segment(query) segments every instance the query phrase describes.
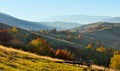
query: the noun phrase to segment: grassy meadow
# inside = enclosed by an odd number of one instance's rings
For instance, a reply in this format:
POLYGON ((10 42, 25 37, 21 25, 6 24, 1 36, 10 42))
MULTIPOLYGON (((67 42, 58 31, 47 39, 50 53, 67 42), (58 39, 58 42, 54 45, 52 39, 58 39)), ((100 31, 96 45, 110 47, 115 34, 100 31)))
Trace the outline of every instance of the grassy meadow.
POLYGON ((54 58, 53 60, 48 57, 48 60, 43 57, 43 58, 40 56, 27 52, 22 51, 20 50, 16 50, 11 48, 7 48, 2 46, 0 46, 0 71, 54 71, 52 70, 57 71, 83 71, 83 68, 77 67, 70 65, 66 64, 62 64, 53 62, 54 58))

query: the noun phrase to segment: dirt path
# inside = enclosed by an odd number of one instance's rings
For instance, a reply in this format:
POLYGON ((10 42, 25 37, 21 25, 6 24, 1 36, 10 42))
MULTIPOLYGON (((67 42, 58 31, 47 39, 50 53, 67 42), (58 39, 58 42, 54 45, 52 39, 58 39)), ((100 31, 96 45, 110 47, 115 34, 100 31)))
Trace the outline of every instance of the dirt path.
POLYGON ((95 69, 108 71, 115 71, 115 70, 103 67, 104 66, 92 65, 92 69, 95 69))

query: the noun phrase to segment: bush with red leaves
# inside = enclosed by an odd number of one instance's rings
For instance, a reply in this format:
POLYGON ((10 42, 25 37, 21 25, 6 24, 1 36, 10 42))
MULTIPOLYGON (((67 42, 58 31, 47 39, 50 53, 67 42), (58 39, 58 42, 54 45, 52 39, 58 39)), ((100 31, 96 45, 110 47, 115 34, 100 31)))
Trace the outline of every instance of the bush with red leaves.
POLYGON ((11 39, 12 41, 13 37, 7 30, 3 29, 1 30, 0 31, 0 43, 2 43, 7 44, 11 39))

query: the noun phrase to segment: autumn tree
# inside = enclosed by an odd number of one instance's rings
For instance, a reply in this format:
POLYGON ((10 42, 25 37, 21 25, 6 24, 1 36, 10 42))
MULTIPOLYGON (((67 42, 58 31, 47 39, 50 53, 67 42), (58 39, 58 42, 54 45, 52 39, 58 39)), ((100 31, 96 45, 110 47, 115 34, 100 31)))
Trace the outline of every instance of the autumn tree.
POLYGON ((93 47, 93 46, 90 42, 87 46, 87 49, 92 49, 93 47))
POLYGON ((16 34, 18 31, 16 27, 12 27, 11 30, 11 31, 13 34, 14 38, 16 38, 16 34))
POLYGON ((13 47, 20 49, 22 49, 24 46, 23 42, 18 39, 13 39, 10 41, 10 45, 13 47))
POLYGON ((48 31, 46 30, 41 30, 38 32, 46 34, 48 31))
POLYGON ((98 52, 106 52, 106 48, 102 45, 100 47, 96 49, 98 52))
POLYGON ((17 31, 18 31, 16 27, 12 27, 11 30, 13 33, 17 33, 17 31))
POLYGON ((69 35, 68 33, 67 38, 69 41, 72 37, 72 35, 70 34, 69 35))
POLYGON ((43 55, 48 55, 53 56, 54 54, 54 50, 52 49, 47 41, 41 38, 37 38, 37 39, 32 40, 29 45, 28 47, 28 51, 29 50, 38 54, 43 55))
POLYGON ((59 49, 57 49, 55 53, 55 56, 62 59, 68 59, 68 60, 72 59, 72 55, 73 56, 70 51, 59 49))
POLYGON ((82 38, 82 34, 80 34, 82 33, 78 34, 77 38, 78 36, 78 39, 80 39, 82 38))
POLYGON ((0 43, 7 44, 11 39, 12 41, 13 37, 7 30, 3 29, 1 30, 0 31, 0 43))
POLYGON ((116 70, 117 71, 117 68, 119 71, 120 69, 120 51, 116 51, 115 50, 114 55, 115 56, 111 57, 110 66, 111 68, 116 69, 116 70))

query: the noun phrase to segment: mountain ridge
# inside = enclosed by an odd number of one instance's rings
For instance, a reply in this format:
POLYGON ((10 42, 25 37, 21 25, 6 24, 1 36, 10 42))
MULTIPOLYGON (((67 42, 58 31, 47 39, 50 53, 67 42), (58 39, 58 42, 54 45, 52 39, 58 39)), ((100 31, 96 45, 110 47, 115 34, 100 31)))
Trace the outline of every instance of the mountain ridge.
POLYGON ((45 29, 49 29, 51 28, 47 26, 36 22, 24 21, 26 20, 19 19, 6 14, 0 13, 0 23, 4 23, 8 25, 14 26, 25 29, 30 30, 34 29, 35 30, 45 29))
POLYGON ((98 22, 103 22, 116 23, 120 23, 120 17, 104 16, 99 16, 85 15, 63 15, 59 16, 55 16, 47 17, 49 18, 42 20, 45 21, 52 22, 56 21, 67 22, 77 23, 82 24, 88 24, 98 22))
POLYGON ((49 17, 43 21, 53 21, 51 22, 56 21, 69 22, 78 23, 83 24, 87 24, 97 22, 99 22, 103 20, 113 18, 109 16, 98 16, 84 15, 65 15, 61 16, 57 16, 49 17))

